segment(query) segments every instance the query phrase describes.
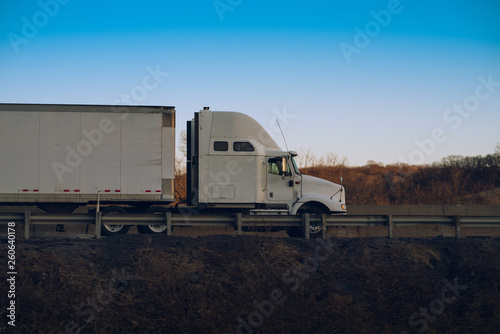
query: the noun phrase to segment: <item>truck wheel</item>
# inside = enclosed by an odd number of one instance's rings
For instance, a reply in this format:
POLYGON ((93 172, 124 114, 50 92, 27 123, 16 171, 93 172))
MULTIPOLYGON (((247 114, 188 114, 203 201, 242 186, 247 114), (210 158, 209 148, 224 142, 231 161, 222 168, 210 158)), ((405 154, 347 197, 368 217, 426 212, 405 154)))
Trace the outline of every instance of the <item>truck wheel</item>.
MULTIPOLYGON (((101 227, 101 235, 106 236, 116 235, 121 234, 126 234, 130 228, 130 226, 129 225, 107 224, 102 224, 101 227)), ((114 214, 126 214, 127 212, 123 207, 115 206, 110 206, 102 208, 101 212, 105 213, 114 214)))
MULTIPOLYGON (((163 224, 159 224, 161 225, 138 225, 137 228, 140 234, 162 234, 166 232, 167 226, 163 224)), ((150 208, 144 213, 154 214, 158 214, 164 216, 166 212, 170 211, 166 208, 161 206, 154 206, 150 208)))
MULTIPOLYGON (((296 238, 305 238, 305 232, 303 227, 290 227, 286 229, 286 231, 289 236, 289 237, 296 238)), ((322 224, 314 223, 315 224, 310 224, 309 232, 311 238, 315 238, 319 237, 323 228, 322 224)), ((298 214, 308 213, 313 214, 323 214, 326 212, 320 208, 313 207, 313 208, 301 211, 299 209, 298 214)))
MULTIPOLYGON (((304 228, 300 227, 290 227, 286 229, 286 231, 289 237, 296 238, 305 238, 305 233, 304 228)), ((309 227, 310 233, 310 238, 315 238, 320 236, 320 232, 322 231, 322 226, 320 225, 310 225, 310 229, 309 227)))

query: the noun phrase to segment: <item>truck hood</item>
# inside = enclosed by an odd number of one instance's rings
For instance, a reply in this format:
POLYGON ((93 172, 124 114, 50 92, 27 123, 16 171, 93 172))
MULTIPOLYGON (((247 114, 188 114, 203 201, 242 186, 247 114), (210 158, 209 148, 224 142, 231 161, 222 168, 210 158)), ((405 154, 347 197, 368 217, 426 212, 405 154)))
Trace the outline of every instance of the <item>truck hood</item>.
POLYGON ((339 190, 343 187, 340 185, 320 178, 307 175, 302 175, 302 186, 303 184, 302 190, 304 194, 310 193, 320 194, 325 196, 330 197, 335 194, 333 200, 345 202, 344 191, 339 190))
POLYGON ((304 186, 307 185, 311 185, 327 187, 333 187, 334 189, 338 189, 339 185, 334 183, 317 177, 306 175, 302 175, 302 181, 304 186))

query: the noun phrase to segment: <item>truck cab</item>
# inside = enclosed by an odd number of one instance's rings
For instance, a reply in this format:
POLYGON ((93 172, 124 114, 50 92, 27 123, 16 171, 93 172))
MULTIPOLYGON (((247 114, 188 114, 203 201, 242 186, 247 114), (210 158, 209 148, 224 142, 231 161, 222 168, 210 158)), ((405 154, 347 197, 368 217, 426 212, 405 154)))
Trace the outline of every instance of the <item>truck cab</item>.
POLYGON ((236 112, 221 112, 211 111, 206 109, 196 113, 193 119, 187 123, 188 146, 187 151, 187 175, 188 205, 196 206, 200 209, 231 209, 252 214, 267 214, 293 215, 306 212, 313 213, 346 214, 345 195, 344 186, 318 178, 301 174, 295 160, 297 153, 293 151, 283 151, 261 125, 248 115, 236 112))

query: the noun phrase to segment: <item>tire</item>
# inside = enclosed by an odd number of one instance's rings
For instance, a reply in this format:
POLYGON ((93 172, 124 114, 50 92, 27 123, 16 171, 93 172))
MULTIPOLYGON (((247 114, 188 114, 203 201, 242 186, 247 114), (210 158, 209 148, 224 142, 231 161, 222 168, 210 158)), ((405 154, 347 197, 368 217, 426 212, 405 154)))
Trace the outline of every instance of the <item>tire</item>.
MULTIPOLYGON (((286 231, 289 237, 296 238, 305 238, 305 232, 303 227, 290 227, 286 229, 286 231)), ((310 238, 317 238, 321 236, 322 229, 323 229, 321 224, 311 224, 309 230, 310 238)), ((321 208, 317 207, 313 207, 313 208, 301 210, 298 211, 297 214, 309 213, 312 214, 324 214, 326 211, 321 208)))
MULTIPOLYGON (((101 224, 101 235, 106 236, 118 235, 122 234, 126 234, 130 228, 130 225, 105 224, 101 224)), ((101 212, 103 213, 112 214, 126 214, 127 212, 123 207, 115 206, 110 206, 102 208, 101 212)))
MULTIPOLYGON (((166 233, 167 227, 167 226, 163 224, 161 225, 138 225, 137 228, 140 234, 162 234, 166 233)), ((154 206, 150 208, 144 213, 153 214, 158 214, 164 216, 165 213, 169 211, 167 208, 160 206, 154 206)))

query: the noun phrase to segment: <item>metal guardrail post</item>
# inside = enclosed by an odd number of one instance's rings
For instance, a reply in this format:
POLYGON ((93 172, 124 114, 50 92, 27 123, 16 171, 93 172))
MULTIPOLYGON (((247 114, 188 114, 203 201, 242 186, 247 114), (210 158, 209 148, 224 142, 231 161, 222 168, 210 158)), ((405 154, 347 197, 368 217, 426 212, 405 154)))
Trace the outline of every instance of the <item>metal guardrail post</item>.
POLYGON ((394 226, 393 215, 389 215, 387 216, 388 224, 388 237, 391 239, 395 238, 394 237, 394 232, 393 234, 394 226))
POLYGON ((303 220, 305 232, 305 239, 310 239, 310 214, 308 213, 304 213, 303 216, 303 220))
POLYGON ((327 216, 326 214, 322 214, 321 216, 322 228, 322 232, 321 230, 322 235, 322 239, 326 239, 327 229, 327 216))
POLYGON ((242 235, 242 213, 236 213, 236 219, 237 229, 237 233, 238 235, 242 235))
POLYGON ((25 220, 24 218, 25 235, 25 239, 29 239, 30 237, 30 227, 31 217, 31 213, 30 211, 26 211, 24 212, 25 220))
POLYGON ((461 222, 461 218, 458 214, 456 217, 455 215, 455 234, 456 238, 460 238, 461 222))
POLYGON ((165 217, 166 221, 167 231, 166 231, 168 236, 170 236, 172 233, 172 213, 170 211, 166 211, 168 212, 165 212, 165 217))
POLYGON ((97 211, 96 212, 95 227, 95 231, 96 239, 100 239, 101 237, 101 225, 102 213, 97 211))

